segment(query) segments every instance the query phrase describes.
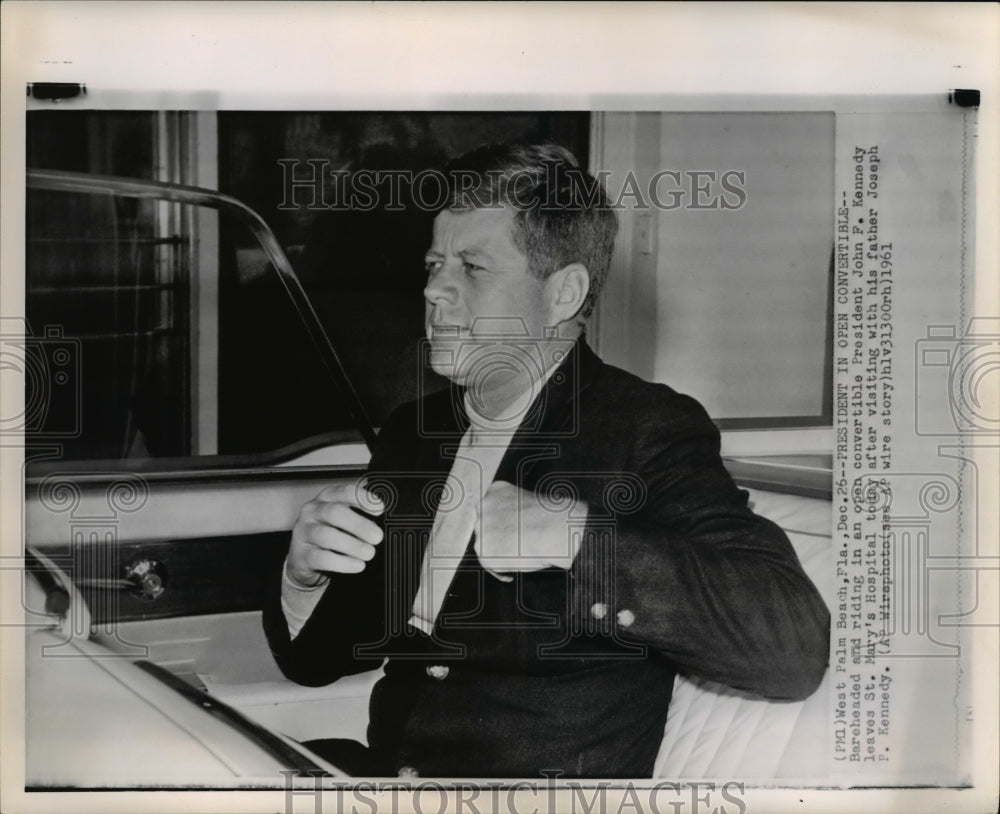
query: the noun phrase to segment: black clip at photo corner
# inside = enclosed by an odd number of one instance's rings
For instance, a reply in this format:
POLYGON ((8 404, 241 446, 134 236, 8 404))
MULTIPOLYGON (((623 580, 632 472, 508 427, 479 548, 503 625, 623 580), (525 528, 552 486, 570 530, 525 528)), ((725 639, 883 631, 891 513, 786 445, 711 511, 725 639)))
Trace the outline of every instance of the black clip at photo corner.
POLYGON ((61 83, 39 82, 37 83, 28 83, 26 87, 26 95, 39 100, 57 102, 61 100, 74 98, 82 94, 86 95, 86 85, 81 83, 61 83))
POLYGON ((949 103, 965 108, 980 108, 980 91, 975 89, 954 89, 949 91, 948 98, 949 103))

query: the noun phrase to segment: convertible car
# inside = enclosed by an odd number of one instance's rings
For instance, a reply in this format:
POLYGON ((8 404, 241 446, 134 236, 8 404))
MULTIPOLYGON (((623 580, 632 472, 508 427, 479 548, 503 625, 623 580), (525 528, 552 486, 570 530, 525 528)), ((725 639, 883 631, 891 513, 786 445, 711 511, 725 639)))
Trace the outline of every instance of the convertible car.
MULTIPOLYGON (((366 738, 368 695, 380 671, 345 678, 323 688, 301 687, 283 678, 271 657, 259 621, 265 577, 280 565, 299 507, 328 484, 363 474, 376 431, 365 394, 383 384, 354 385, 350 337, 339 336, 322 294, 310 295, 265 220, 240 201, 214 191, 168 183, 53 170, 29 170, 29 319, 23 346, 28 382, 25 506, 26 781, 29 788, 283 787, 286 772, 344 774, 300 745, 313 738, 366 738), (240 449, 240 439, 272 432, 259 407, 289 408, 275 423, 306 425, 308 438, 257 449, 240 449), (227 276, 257 288, 239 312, 219 307, 220 284, 227 276), (103 269, 89 278, 81 271, 72 292, 45 277, 63 265, 103 269), (226 362, 242 355, 260 359, 269 344, 292 370, 226 362), (297 400, 317 400, 330 423, 310 429, 315 413, 298 413, 297 400), (289 379, 308 379, 316 389, 305 395, 285 389, 289 379), (225 438, 218 419, 223 413, 245 419, 225 438), (84 440, 100 453, 85 461, 73 455, 84 440), (50 214, 32 220, 32 206, 50 214), (258 320, 265 304, 273 316, 258 320)), ((655 773, 677 780, 722 776, 789 784, 826 776, 826 684, 804 703, 771 703, 682 675, 678 680, 655 773)), ((724 432, 725 461, 759 513, 786 529, 807 571, 831 605, 830 458, 821 451, 802 454, 773 442, 774 434, 724 432)), ((368 354, 365 360, 415 384, 416 337, 398 356, 368 354)))

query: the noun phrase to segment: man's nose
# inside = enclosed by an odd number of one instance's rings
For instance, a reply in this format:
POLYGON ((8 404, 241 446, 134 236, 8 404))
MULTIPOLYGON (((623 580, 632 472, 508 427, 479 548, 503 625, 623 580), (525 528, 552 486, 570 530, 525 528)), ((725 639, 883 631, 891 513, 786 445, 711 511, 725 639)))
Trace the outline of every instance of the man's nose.
POLYGON ((442 266, 439 270, 430 274, 423 292, 425 300, 432 305, 440 303, 445 304, 450 304, 457 301, 458 291, 454 276, 446 266, 442 266))

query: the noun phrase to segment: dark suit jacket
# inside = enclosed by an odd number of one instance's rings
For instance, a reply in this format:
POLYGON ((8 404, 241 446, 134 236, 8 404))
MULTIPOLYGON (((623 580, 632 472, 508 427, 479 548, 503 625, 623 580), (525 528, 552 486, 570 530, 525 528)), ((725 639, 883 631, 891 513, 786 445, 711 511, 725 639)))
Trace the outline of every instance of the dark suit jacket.
POLYGON ((500 582, 482 569, 470 546, 449 592, 432 638, 407 626, 424 549, 454 453, 467 426, 460 389, 454 388, 397 409, 380 433, 370 467, 370 483, 386 497, 385 539, 362 575, 334 575, 314 613, 295 640, 290 642, 276 583, 265 611, 265 626, 276 661, 290 679, 318 686, 389 660, 371 699, 369 742, 393 768, 414 766, 421 776, 537 777, 543 769, 584 777, 649 777, 662 735, 676 671, 681 670, 775 699, 802 699, 818 686, 828 662, 829 614, 781 529, 747 509, 747 494, 736 487, 719 459, 719 434, 697 401, 601 362, 581 339, 542 391, 508 449, 495 478, 559 499, 568 495, 587 501, 589 516, 571 522, 567 533, 581 535, 581 549, 570 571, 550 568, 500 582))

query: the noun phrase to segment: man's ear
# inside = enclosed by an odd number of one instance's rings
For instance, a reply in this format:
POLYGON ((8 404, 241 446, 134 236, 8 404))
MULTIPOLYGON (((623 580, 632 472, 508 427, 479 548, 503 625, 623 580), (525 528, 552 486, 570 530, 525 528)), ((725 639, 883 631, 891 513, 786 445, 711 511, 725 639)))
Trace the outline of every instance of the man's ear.
POLYGON ((552 274, 547 281, 550 309, 555 325, 572 320, 583 306, 589 292, 590 284, 589 273, 586 267, 581 263, 576 262, 567 265, 552 274))

